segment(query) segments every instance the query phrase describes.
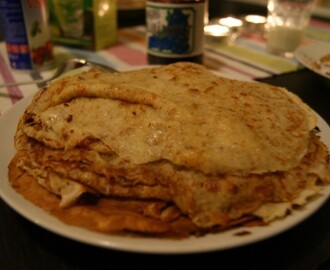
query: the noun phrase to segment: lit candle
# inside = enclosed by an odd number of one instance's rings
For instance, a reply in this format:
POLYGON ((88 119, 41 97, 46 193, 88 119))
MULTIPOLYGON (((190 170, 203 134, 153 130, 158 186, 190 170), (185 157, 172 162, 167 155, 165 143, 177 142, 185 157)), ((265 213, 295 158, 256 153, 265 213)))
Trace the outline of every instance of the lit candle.
POLYGON ((267 18, 265 16, 250 14, 251 15, 246 15, 244 18, 244 30, 245 32, 254 33, 263 32, 264 30, 264 28, 267 22, 267 18))
POLYGON ((206 25, 204 28, 205 35, 206 34, 208 34, 214 36, 226 36, 230 33, 230 29, 228 27, 221 25, 214 24, 212 25, 206 25))
POLYGON ((236 30, 240 28, 243 24, 242 20, 238 19, 239 18, 230 17, 226 17, 224 18, 220 18, 218 21, 219 24, 225 26, 226 26, 234 30, 236 30))
POLYGON ((244 16, 246 17, 244 18, 246 22, 257 24, 265 24, 267 20, 265 16, 257 15, 246 15, 248 16, 244 16))
POLYGON ((226 26, 221 25, 217 24, 209 24, 204 27, 204 33, 206 37, 207 41, 218 44, 227 42, 231 34, 231 30, 226 26))
POLYGON ((237 18, 232 17, 228 16, 230 17, 220 18, 218 21, 219 24, 227 27, 230 28, 231 32, 232 32, 231 36, 231 40, 232 42, 235 41, 235 40, 241 32, 243 24, 243 21, 237 18))

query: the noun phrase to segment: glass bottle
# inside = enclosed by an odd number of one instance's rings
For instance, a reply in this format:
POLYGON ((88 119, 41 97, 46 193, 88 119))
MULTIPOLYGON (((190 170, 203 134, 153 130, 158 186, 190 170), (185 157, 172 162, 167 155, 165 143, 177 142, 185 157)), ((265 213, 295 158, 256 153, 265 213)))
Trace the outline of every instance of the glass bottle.
POLYGON ((148 0, 146 6, 147 41, 148 60, 149 64, 167 64, 182 61, 188 61, 202 64, 203 60, 204 34, 204 18, 206 9, 205 0, 148 0))

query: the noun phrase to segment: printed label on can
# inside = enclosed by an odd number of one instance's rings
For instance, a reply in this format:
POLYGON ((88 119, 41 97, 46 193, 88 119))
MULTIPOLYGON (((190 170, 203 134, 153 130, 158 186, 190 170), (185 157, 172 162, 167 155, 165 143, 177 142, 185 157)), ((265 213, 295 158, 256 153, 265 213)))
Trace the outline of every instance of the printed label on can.
POLYGON ((50 67, 53 62, 53 52, 51 38, 48 23, 46 0, 1 0, 0 6, 4 30, 4 36, 9 59, 12 68, 21 70, 40 69, 50 67))
POLYGON ((199 55, 203 53, 203 33, 205 8, 204 3, 182 4, 166 4, 150 2, 147 2, 146 10, 147 30, 147 41, 148 53, 157 56, 176 58, 180 58, 199 55))

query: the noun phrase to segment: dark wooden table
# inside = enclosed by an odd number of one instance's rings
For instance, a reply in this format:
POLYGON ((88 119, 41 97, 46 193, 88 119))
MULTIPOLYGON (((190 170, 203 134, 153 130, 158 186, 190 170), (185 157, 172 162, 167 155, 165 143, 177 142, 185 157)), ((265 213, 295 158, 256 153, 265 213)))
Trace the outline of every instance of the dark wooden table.
MULTIPOLYGON (((312 216, 297 226, 277 236, 252 244, 242 247, 223 251, 186 255, 153 255, 124 252, 91 246, 67 239, 41 228, 25 219, 15 212, 0 199, 0 270, 36 270, 43 269, 47 270, 102 269, 122 269, 156 268, 172 269, 180 267, 187 269, 201 265, 205 268, 227 269, 278 270, 330 270, 330 200, 326 203, 312 216)), ((285 87, 298 95, 330 124, 330 80, 308 70, 304 69, 298 72, 291 73, 261 80, 264 82, 285 87)))

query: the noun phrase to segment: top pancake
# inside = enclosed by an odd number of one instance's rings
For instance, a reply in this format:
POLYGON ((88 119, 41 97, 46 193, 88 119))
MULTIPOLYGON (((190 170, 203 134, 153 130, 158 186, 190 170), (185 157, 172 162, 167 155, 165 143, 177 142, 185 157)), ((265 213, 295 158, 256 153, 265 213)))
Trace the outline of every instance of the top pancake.
POLYGON ((68 78, 63 78, 51 84, 46 91, 40 91, 26 111, 20 123, 21 128, 16 135, 16 145, 18 149, 26 148, 26 136, 34 138, 53 148, 60 149, 72 149, 83 144, 86 140, 93 141, 89 146, 100 152, 112 152, 133 164, 143 164, 166 159, 173 164, 208 174, 231 173, 259 173, 289 170, 297 166, 307 151, 310 138, 310 130, 315 127, 316 118, 311 109, 298 98, 282 88, 254 82, 245 82, 218 77, 200 65, 188 63, 177 63, 166 66, 119 73, 105 73, 97 70, 93 70, 68 78))

